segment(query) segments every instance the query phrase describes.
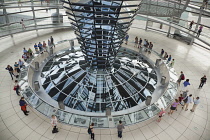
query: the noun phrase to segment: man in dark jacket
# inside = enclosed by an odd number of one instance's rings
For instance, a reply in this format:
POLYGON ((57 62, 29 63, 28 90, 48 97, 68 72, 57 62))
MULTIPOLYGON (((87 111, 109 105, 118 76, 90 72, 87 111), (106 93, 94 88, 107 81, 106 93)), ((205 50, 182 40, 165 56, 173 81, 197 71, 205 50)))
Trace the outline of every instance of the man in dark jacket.
POLYGON ((199 89, 203 87, 203 85, 206 83, 207 79, 205 74, 200 80, 200 82, 199 89))
POLYGON ((9 64, 6 69, 5 67, 6 71, 7 69, 8 71, 11 76, 11 77, 13 81, 13 76, 15 76, 13 72, 13 69, 9 64))
POLYGON ((27 103, 25 102, 24 97, 21 97, 20 102, 19 100, 19 104, 21 108, 21 109, 26 116, 28 116, 29 111, 27 111, 26 106, 27 108, 27 103))

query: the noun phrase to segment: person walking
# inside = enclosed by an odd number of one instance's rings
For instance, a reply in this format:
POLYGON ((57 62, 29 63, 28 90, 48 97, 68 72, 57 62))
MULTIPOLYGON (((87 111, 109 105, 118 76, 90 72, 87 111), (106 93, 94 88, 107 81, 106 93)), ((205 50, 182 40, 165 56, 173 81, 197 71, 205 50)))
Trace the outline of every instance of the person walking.
POLYGON ((173 68, 175 61, 175 59, 172 59, 171 64, 170 62, 169 67, 173 68))
POLYGON ((164 116, 166 112, 165 112, 163 108, 161 108, 161 110, 158 115, 159 117, 157 120, 157 122, 160 122, 162 117, 164 116))
POLYGON ((207 79, 205 74, 200 80, 200 84, 198 89, 202 88, 204 84, 206 84, 207 79))
POLYGON ((146 40, 146 47, 149 48, 149 42, 150 41, 146 40))
POLYGON ((185 79, 185 76, 183 72, 181 70, 181 73, 177 81, 178 85, 180 86, 181 81, 185 79))
POLYGON ((166 60, 168 57, 167 51, 166 53, 165 51, 164 58, 162 59, 166 60))
POLYGON ((191 30, 192 26, 194 23, 194 21, 192 20, 189 25, 189 30, 191 30))
POLYGON ((207 9, 208 5, 208 1, 210 0, 203 0, 203 8, 207 9))
POLYGON ((23 29, 26 29, 23 19, 21 19, 20 24, 21 24, 23 29))
POLYGON ((33 54, 33 52, 29 47, 28 52, 29 56, 31 57, 33 54))
POLYGON ((140 37, 139 41, 139 45, 138 48, 140 48, 142 44, 142 39, 140 37))
POLYGON ((167 64, 170 62, 172 58, 170 54, 166 63, 167 64))
POLYGON ((186 96, 183 100, 184 102, 184 106, 181 108, 184 109, 185 107, 185 112, 186 110, 187 112, 189 103, 192 103, 192 94, 188 95, 190 96, 186 96))
POLYGON ((179 100, 177 99, 176 98, 174 104, 173 102, 170 108, 170 111, 168 112, 169 116, 171 114, 172 115, 174 111, 175 109, 176 111, 176 109, 179 104, 179 100))
POLYGON ((41 43, 42 42, 39 42, 38 46, 40 53, 41 53, 43 49, 42 45, 43 46, 41 43))
POLYGON ((29 53, 28 52, 24 47, 23 49, 23 54, 29 53))
POLYGON ((14 65, 14 70, 18 72, 19 73, 20 72, 19 65, 16 61, 14 65))
POLYGON ((24 67, 24 63, 20 58, 18 62, 20 69, 24 67))
POLYGON ((147 41, 148 40, 144 39, 144 43, 143 44, 145 48, 147 45, 147 41))
POLYGON ((202 31, 203 28, 202 24, 199 28, 198 32, 197 33, 197 37, 199 37, 202 31))
POLYGON ((23 54, 22 57, 26 63, 27 60, 27 55, 25 54, 23 54))
POLYGON ((14 72, 13 68, 9 65, 4 69, 8 70, 9 73, 13 81, 13 76, 15 76, 13 72, 14 72))
POLYGON ((37 54, 38 52, 38 46, 35 42, 34 48, 36 52, 37 54))
POLYGON ((28 116, 29 111, 27 111, 27 104, 24 99, 24 97, 21 97, 20 102, 19 100, 19 104, 21 108, 21 109, 26 116, 28 116))
POLYGON ((46 53, 47 48, 46 50, 47 45, 46 44, 44 40, 43 43, 43 48, 46 53))
POLYGON ((119 124, 117 125, 118 137, 121 138, 122 138, 122 132, 124 128, 125 130, 124 124, 123 126, 122 121, 119 121, 119 124))
POLYGON ((183 100, 188 94, 189 90, 187 90, 185 91, 182 92, 183 100))
POLYGON ((91 125, 89 127, 91 138, 92 139, 94 140, 95 139, 94 128, 93 130, 94 123, 91 123, 91 125))
POLYGON ((153 43, 151 42, 150 41, 149 46, 150 52, 153 48, 153 43))
POLYGON ((197 106, 200 102, 199 96, 198 98, 197 96, 195 100, 193 96, 193 104, 194 102, 192 109, 189 111, 194 112, 197 106))
POLYGON ((138 43, 138 37, 136 36, 134 43, 135 43, 134 47, 137 47, 138 43))
POLYGON ((19 92, 20 93, 19 91, 20 87, 18 83, 18 80, 15 80, 14 85, 14 89, 12 90, 15 90, 17 95, 20 96, 19 92))
POLYGON ((52 46, 51 45, 50 39, 48 39, 48 47, 52 46))
POLYGON ((164 49, 161 49, 161 53, 160 56, 163 57, 164 51, 164 49))
MULTIPOLYGON (((51 45, 55 47, 54 40, 54 39, 51 35, 50 39, 51 45)), ((126 45, 127 45, 127 44, 126 43, 126 45)))
POLYGON ((189 84, 190 86, 189 79, 186 79, 185 83, 184 81, 183 84, 181 91, 184 91, 187 87, 189 84))
POLYGON ((129 35, 127 34, 125 38, 125 43, 127 46, 128 43, 129 35))
POLYGON ((180 96, 178 98, 180 104, 183 105, 184 105, 182 102, 184 98, 182 93, 181 95, 180 93, 180 96))
POLYGON ((21 0, 18 0, 18 6, 22 6, 21 0))
POLYGON ((57 122, 57 117, 54 115, 52 115, 51 118, 51 124, 53 128, 52 133, 56 133, 59 132, 57 126, 58 120, 57 122))
POLYGON ((14 74, 16 77, 17 79, 19 76, 20 71, 19 64, 17 62, 15 62, 14 67, 14 74))

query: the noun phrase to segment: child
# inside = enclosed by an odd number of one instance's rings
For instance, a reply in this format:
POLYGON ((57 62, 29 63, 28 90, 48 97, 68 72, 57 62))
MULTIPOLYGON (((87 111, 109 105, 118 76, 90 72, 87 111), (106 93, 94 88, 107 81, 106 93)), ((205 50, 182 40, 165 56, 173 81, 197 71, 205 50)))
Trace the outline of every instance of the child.
POLYGON ((159 119, 158 117, 157 122, 160 122, 162 117, 164 116, 166 112, 162 109, 164 108, 161 108, 161 111, 159 113, 159 119))
POLYGON ((182 102, 184 98, 182 94, 180 94, 179 98, 178 96, 179 102, 182 106, 182 102))
MULTIPOLYGON (((182 102, 184 98, 182 94, 180 94, 180 96, 178 98, 180 105, 184 106, 183 105, 182 102)), ((176 110, 177 112, 177 107, 176 110)))

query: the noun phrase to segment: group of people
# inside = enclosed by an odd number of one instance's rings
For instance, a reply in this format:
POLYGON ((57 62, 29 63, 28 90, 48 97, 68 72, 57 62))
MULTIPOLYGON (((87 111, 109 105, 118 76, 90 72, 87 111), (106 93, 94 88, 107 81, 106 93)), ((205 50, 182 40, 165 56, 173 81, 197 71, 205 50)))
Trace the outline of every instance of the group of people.
MULTIPOLYGON (((9 73, 13 81, 14 78, 16 78, 15 82, 14 80, 14 84, 13 91, 14 89, 16 93, 19 97, 20 95, 20 87, 18 82, 19 75, 21 71, 21 69, 25 67, 24 62, 25 61, 26 63, 28 59, 33 56, 33 52, 29 47, 28 51, 26 48, 23 48, 23 54, 22 56, 23 60, 19 59, 18 62, 15 62, 13 67, 9 65, 5 68, 9 73)), ((24 115, 28 116, 29 112, 27 109, 27 104, 24 98, 25 97, 21 97, 20 101, 19 99, 19 105, 20 105, 22 112, 23 110, 24 115)), ((36 43, 34 46, 36 53, 42 52, 44 51, 43 49, 47 50, 46 49, 46 44, 44 40, 42 45, 40 42, 36 47, 36 43), (39 51, 38 49, 39 47, 39 51)), ((57 133, 58 131, 57 127, 56 129, 57 123, 57 119, 55 115, 53 115, 51 121, 51 123, 53 127, 52 133, 57 133)), ((51 47, 55 46, 53 37, 51 36, 49 40, 48 41, 48 46, 51 47)))
MULTIPOLYGON (((42 44, 40 41, 37 45, 35 42, 34 46, 35 52, 38 53, 42 53, 47 51, 47 45, 44 40, 42 44)), ((50 39, 48 39, 48 47, 50 47, 54 46, 55 48, 54 39, 51 35, 50 39)))
POLYGON ((135 38, 134 44, 135 43, 134 47, 138 47, 138 48, 142 47, 142 45, 150 50, 152 50, 153 47, 153 43, 148 41, 147 39, 144 39, 144 41, 140 38, 138 39, 137 35, 135 38), (143 41, 143 45, 142 43, 143 41))
POLYGON ((13 81, 14 77, 17 78, 18 78, 20 73, 22 67, 23 68, 24 67, 24 63, 20 58, 17 63, 16 61, 14 64, 14 70, 12 66, 8 65, 7 66, 5 69, 8 71, 13 81))
MULTIPOLYGON (((176 110, 178 109, 176 108, 180 105, 181 105, 183 110, 187 111, 188 109, 189 104, 192 103, 193 103, 192 109, 189 110, 192 112, 194 112, 197 106, 200 102, 200 98, 198 96, 196 97, 192 97, 192 94, 190 94, 188 95, 189 90, 185 88, 190 85, 189 80, 190 79, 187 79, 185 80, 185 77, 184 73, 181 70, 181 73, 177 81, 178 85, 180 85, 181 81, 183 81, 184 79, 183 85, 180 92, 182 92, 178 98, 179 99, 175 99, 175 102, 172 103, 170 109, 171 110, 167 113, 170 115, 172 115, 175 109, 176 110)), ((198 89, 202 88, 204 84, 205 84, 207 80, 206 76, 205 74, 202 78, 201 76, 200 83, 198 89)), ((161 121, 161 117, 163 117, 166 112, 162 109, 161 110, 159 114, 159 117, 157 121, 159 122, 161 121)))
MULTIPOLYGON (((198 31, 197 30, 197 35, 195 36, 199 37, 203 29, 203 25, 200 25, 198 31)), ((194 24, 195 24, 194 20, 192 20, 189 25, 189 30, 191 30, 193 25, 194 24)))
POLYGON ((28 51, 26 48, 23 48, 23 53, 22 58, 23 58, 25 62, 30 58, 33 56, 33 52, 29 47, 28 51))
POLYGON ((161 58, 164 58, 162 59, 167 60, 166 63, 166 65, 167 63, 169 67, 173 67, 175 62, 175 60, 174 58, 173 60, 171 55, 167 55, 169 54, 165 51, 163 50, 165 49, 161 49, 161 53, 160 54, 161 58))
MULTIPOLYGON (((152 50, 153 46, 153 43, 148 41, 147 39, 144 39, 144 43, 143 41, 140 37, 139 40, 137 36, 136 35, 134 42, 134 47, 140 48, 141 46, 142 48, 142 45, 150 50, 152 50)), ((125 43, 127 46, 128 43, 129 35, 127 34, 125 38, 125 43)))
MULTIPOLYGON (((122 134, 124 128, 125 130, 124 124, 123 126, 122 121, 119 121, 119 124, 117 126, 118 138, 122 138, 122 134)), ((95 140, 94 126, 94 123, 90 123, 92 124, 89 126, 87 133, 88 131, 88 133, 91 137, 91 139, 95 140)))

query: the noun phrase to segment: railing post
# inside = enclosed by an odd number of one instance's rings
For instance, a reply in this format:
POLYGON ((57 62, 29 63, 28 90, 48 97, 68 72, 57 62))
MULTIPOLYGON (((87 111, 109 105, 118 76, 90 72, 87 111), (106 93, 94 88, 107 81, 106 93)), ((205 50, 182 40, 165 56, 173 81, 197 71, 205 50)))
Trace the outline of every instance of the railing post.
POLYGON ((191 40, 190 44, 191 46, 194 42, 194 37, 196 32, 197 34, 198 27, 201 21, 201 17, 203 12, 203 9, 200 9, 199 15, 195 29, 193 33, 193 36, 191 40))
POLYGON ((169 23, 169 28, 167 33, 167 37, 169 37, 171 29, 171 17, 169 23))
POLYGON ((34 5, 33 0, 31 0, 31 7, 33 15, 33 16, 35 27, 37 27, 37 23, 35 13, 33 3, 34 5))

